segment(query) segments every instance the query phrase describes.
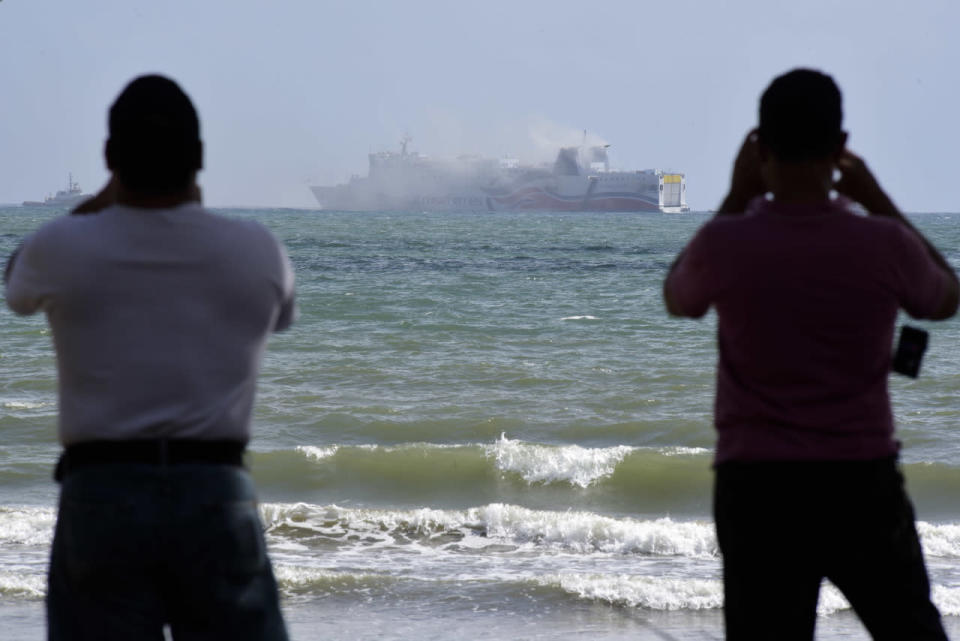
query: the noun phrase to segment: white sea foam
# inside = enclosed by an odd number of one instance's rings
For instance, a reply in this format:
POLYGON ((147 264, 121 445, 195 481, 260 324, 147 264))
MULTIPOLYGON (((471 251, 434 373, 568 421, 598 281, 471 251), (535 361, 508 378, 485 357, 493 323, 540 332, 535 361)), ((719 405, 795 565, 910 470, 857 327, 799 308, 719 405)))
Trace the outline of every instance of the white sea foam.
POLYGON ((829 582, 824 582, 821 587, 817 608, 817 614, 824 616, 840 611, 850 609, 850 604, 839 590, 829 582))
POLYGON ((579 315, 577 316, 571 316, 560 318, 564 321, 569 320, 598 320, 598 318, 594 316, 590 315, 579 315))
POLYGON ((391 453, 419 450, 423 451, 432 450, 442 450, 459 449, 471 447, 483 447, 478 445, 429 443, 408 443, 397 445, 362 444, 317 446, 297 446, 295 450, 314 460, 319 461, 332 457, 342 450, 347 452, 351 450, 368 452, 391 453))
POLYGON ((622 445, 604 448, 585 448, 577 445, 553 446, 526 443, 516 440, 510 440, 503 433, 499 440, 486 448, 487 455, 495 459, 496 465, 500 470, 518 474, 526 481, 532 483, 546 483, 565 482, 585 488, 603 478, 612 475, 616 467, 634 448, 622 445))
POLYGON ((339 447, 335 445, 333 446, 322 447, 316 446, 297 446, 296 451, 303 453, 309 458, 316 460, 322 460, 331 457, 338 451, 339 447))
POLYGON ((706 454, 710 454, 712 451, 711 449, 699 447, 673 446, 675 447, 667 447, 658 449, 657 452, 664 456, 697 456, 706 454))
POLYGON ((363 547, 380 546, 398 543, 408 544, 410 538, 425 540, 438 533, 455 532, 464 526, 467 512, 438 510, 423 508, 415 510, 385 510, 358 508, 346 508, 335 505, 318 506, 302 503, 292 504, 261 504, 261 513, 274 545, 286 548, 296 545, 296 541, 286 540, 283 534, 276 534, 280 527, 286 525, 295 527, 298 533, 306 532, 363 547))
POLYGON ((496 537, 519 542, 536 542, 582 553, 597 552, 666 556, 711 557, 718 553, 712 524, 700 522, 678 522, 665 518, 649 521, 611 518, 586 512, 571 512, 539 511, 511 505, 493 504, 469 511, 483 524, 488 537, 496 537))
POLYGON ((932 599, 940 611, 941 615, 946 616, 960 616, 960 587, 948 587, 940 585, 933 585, 931 591, 932 599))
MULTIPOLYGON (((606 602, 610 604, 659 610, 698 610, 723 608, 723 586, 720 580, 620 574, 615 575, 601 574, 583 574, 565 573, 542 578, 540 582, 545 585, 558 587, 567 592, 584 599, 606 602)), ((849 603, 833 584, 826 583, 822 586, 816 612, 822 616, 850 608, 849 603)))
POLYGON ((347 578, 351 576, 347 573, 343 573, 285 563, 273 563, 273 570, 276 579, 281 588, 300 588, 308 586, 320 581, 347 578))
POLYGON ((932 524, 919 520, 916 524, 925 556, 934 557, 960 558, 960 524, 932 524))
MULTIPOLYGON (((822 616, 829 615, 842 610, 847 610, 851 608, 849 601, 845 598, 838 588, 826 580, 821 587, 817 609, 818 614, 822 616)), ((953 588, 934 584, 931 588, 931 599, 943 615, 950 616, 960 615, 960 588, 953 588)))
POLYGON ((28 507, 0 507, 0 544, 5 546, 14 545, 49 545, 52 539, 56 513, 54 508, 28 507))
POLYGON ((721 608, 723 604, 723 584, 718 580, 688 579, 650 576, 579 574, 561 574, 542 578, 540 584, 559 588, 580 598, 633 607, 639 607, 657 610, 700 610, 721 608))
MULTIPOLYGON (((561 574, 542 578, 540 582, 545 585, 558 587, 581 598, 621 605, 659 610, 694 610, 723 608, 723 591, 722 582, 718 580, 692 579, 650 576, 561 574)), ((824 582, 820 591, 817 609, 818 615, 825 616, 851 608, 850 604, 840 591, 829 582, 824 582)), ((932 590, 932 599, 943 616, 960 616, 960 588, 933 585, 932 590)))
POLYGON ((41 598, 45 596, 46 592, 46 576, 35 574, 24 575, 24 574, 5 572, 0 572, 0 596, 11 596, 33 598, 41 598))
POLYGON ((312 591, 316 587, 323 586, 332 591, 352 591, 365 590, 372 586, 394 583, 397 579, 389 574, 344 572, 280 562, 274 562, 273 567, 274 574, 280 589, 287 595, 312 591))
POLYGON ((343 541, 356 541, 358 545, 409 544, 411 538, 427 541, 439 536, 453 536, 450 542, 462 547, 484 547, 493 544, 546 547, 586 554, 593 552, 707 558, 716 556, 717 548, 712 524, 701 522, 678 522, 665 518, 649 521, 612 518, 584 512, 564 512, 533 510, 515 505, 494 504, 463 510, 441 510, 425 508, 414 510, 380 510, 345 508, 334 505, 322 507, 299 504, 266 504, 261 507, 264 520, 272 530, 285 524, 343 541))
POLYGON ((56 406, 54 401, 37 401, 15 400, 1 402, 3 408, 12 410, 39 409, 56 406))

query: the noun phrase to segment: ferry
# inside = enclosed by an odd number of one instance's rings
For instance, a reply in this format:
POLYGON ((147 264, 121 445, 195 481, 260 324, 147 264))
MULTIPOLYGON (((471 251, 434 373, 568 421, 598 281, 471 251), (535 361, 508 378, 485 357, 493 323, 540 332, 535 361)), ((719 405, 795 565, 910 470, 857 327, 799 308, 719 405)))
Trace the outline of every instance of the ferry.
POLYGON ((353 176, 347 183, 331 186, 313 186, 309 187, 323 210, 340 211, 586 211, 687 213, 685 174, 654 169, 630 171, 611 170, 606 145, 564 147, 560 149, 553 165, 527 165, 514 158, 495 159, 466 155, 449 160, 432 158, 407 149, 410 138, 406 136, 401 140, 400 150, 368 154, 369 168, 367 177, 353 176))

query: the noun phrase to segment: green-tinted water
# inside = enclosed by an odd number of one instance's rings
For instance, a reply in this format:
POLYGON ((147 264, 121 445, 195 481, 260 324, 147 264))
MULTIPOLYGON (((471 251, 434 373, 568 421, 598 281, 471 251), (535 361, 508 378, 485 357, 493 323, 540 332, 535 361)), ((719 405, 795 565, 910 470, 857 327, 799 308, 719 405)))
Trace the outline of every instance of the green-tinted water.
MULTIPOLYGON (((228 211, 228 215, 258 218, 286 243, 297 272, 300 319, 293 329, 272 339, 261 376, 250 463, 260 488, 272 551, 294 629, 306 640, 332 616, 355 638, 449 637, 453 621, 465 638, 563 637, 574 629, 599 638, 653 638, 662 628, 683 639, 720 633, 719 565, 708 512, 715 321, 668 320, 660 299, 660 283, 674 255, 707 216, 627 214, 351 214, 292 211, 228 211)), ((0 336, 0 610, 39 628, 43 575, 56 492, 49 471, 57 453, 55 380, 49 333, 42 317, 18 318, 6 310, 0 336)), ((915 494, 937 600, 955 628, 960 617, 960 457, 958 386, 960 382, 960 324, 954 320, 933 326, 931 347, 920 380, 891 379, 908 480, 915 494)), ((21 237, 53 214, 45 210, 0 209, 0 253, 9 254, 21 237)), ((916 216, 916 221, 952 259, 960 245, 960 214, 916 216)), ((838 594, 828 591, 822 599, 823 629, 837 636, 856 628, 838 594)))

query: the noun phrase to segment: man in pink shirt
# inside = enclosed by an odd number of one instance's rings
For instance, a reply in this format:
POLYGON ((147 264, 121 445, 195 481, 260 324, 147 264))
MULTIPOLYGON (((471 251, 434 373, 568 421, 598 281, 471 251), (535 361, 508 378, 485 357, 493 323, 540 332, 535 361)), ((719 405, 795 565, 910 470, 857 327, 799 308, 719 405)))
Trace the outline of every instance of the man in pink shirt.
POLYGON ((875 639, 946 639, 929 587, 911 507, 896 463, 898 449, 887 388, 895 321, 899 308, 918 318, 945 319, 957 312, 958 277, 938 251, 905 219, 861 160, 845 148, 840 91, 828 75, 799 68, 775 79, 761 97, 759 128, 749 133, 735 162, 731 188, 716 217, 702 227, 674 262, 663 288, 669 314, 700 318, 713 306, 718 314, 718 364, 714 423, 718 433, 714 506, 718 540, 724 560, 725 618, 728 639, 813 639, 819 586, 828 577, 845 595, 875 639), (870 213, 857 216, 846 207, 853 200, 870 213))

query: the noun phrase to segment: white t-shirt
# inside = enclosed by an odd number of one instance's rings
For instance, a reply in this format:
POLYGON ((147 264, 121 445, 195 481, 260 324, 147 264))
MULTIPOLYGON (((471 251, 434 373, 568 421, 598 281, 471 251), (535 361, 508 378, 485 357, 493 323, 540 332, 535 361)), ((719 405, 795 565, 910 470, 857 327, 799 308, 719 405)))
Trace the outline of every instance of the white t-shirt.
POLYGON ((67 216, 50 221, 26 239, 10 271, 6 292, 7 305, 19 314, 31 314, 43 308, 51 325, 58 364, 60 441, 65 445, 92 440, 159 438, 226 439, 248 441, 256 378, 268 334, 289 327, 295 315, 293 270, 282 247, 267 229, 255 221, 230 219, 210 213, 194 202, 170 209, 140 209, 116 205, 96 214, 67 216))

